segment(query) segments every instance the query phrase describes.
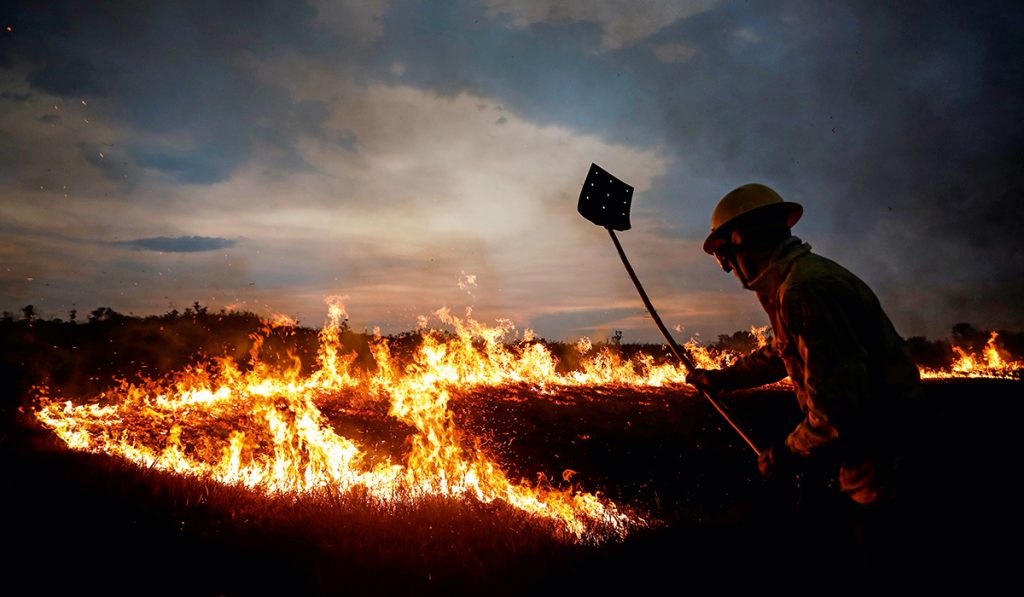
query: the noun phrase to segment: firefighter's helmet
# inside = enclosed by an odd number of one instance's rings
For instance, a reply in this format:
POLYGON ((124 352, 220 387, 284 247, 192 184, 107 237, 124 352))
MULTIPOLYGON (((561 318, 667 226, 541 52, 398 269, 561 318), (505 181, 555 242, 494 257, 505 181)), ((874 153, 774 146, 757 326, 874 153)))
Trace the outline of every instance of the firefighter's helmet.
POLYGON ((717 248, 723 244, 725 236, 739 221, 770 221, 775 220, 791 228, 801 217, 803 208, 800 204, 786 201, 770 187, 755 182, 738 187, 724 196, 719 202, 713 212, 711 220, 711 231, 703 245, 703 250, 709 254, 715 254, 717 248))

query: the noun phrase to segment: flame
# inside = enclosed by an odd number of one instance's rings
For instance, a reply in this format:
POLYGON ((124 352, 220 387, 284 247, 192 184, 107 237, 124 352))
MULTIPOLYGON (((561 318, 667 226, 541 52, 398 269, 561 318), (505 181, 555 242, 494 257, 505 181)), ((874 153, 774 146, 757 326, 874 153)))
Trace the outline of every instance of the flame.
POLYGON ((989 338, 980 354, 970 354, 959 346, 951 346, 956 358, 948 369, 935 369, 921 368, 922 378, 945 379, 960 377, 979 378, 1018 378, 1024 368, 1024 362, 1011 359, 1006 352, 1001 350, 997 345, 998 332, 991 332, 989 338))
MULTIPOLYGON (((328 320, 320 332, 315 367, 305 373, 298 356, 272 366, 260 353, 271 334, 293 334, 295 321, 273 317, 254 335, 249 362, 244 366, 228 358, 214 359, 162 378, 122 384, 90 400, 76 402, 51 396, 48 388, 39 388, 35 417, 72 449, 115 455, 144 466, 269 493, 302 495, 323 492, 356 492, 383 506, 414 502, 432 495, 502 503, 548 522, 577 542, 597 542, 622 537, 647 521, 597 494, 586 492, 570 481, 587 473, 565 470, 566 487, 515 480, 480 445, 480 441, 456 425, 449 406, 456 394, 479 388, 508 388, 525 384, 541 392, 561 386, 662 387, 685 383, 685 369, 646 353, 627 358, 620 351, 584 338, 575 345, 580 365, 566 372, 548 348, 528 330, 517 340, 512 322, 503 319, 491 327, 474 320, 470 309, 460 318, 444 307, 432 315, 453 332, 429 329, 427 316, 419 320, 418 345, 396 357, 391 341, 376 334, 370 342, 370 364, 357 365, 357 352, 344 350, 342 340, 348 316, 341 297, 328 297, 328 320), (404 454, 396 456, 373 444, 339 434, 325 412, 372 412, 387 416, 410 429, 404 454)), ((1022 364, 1007 359, 997 348, 994 333, 981 356, 961 355, 947 376, 966 375, 973 377, 1019 373, 1022 364)), ((738 355, 708 350, 692 340, 685 345, 699 367, 715 369, 731 364, 738 355)), ((762 346, 767 328, 751 328, 762 346)))
POLYGON ((298 321, 282 313, 273 313, 265 320, 273 327, 298 327, 298 321))
POLYGON ((984 353, 986 357, 987 365, 990 370, 1000 370, 1005 368, 1007 364, 1001 356, 995 342, 998 336, 998 332, 992 332, 990 338, 986 344, 986 347, 984 353))
POLYGON ((758 349, 762 348, 767 345, 769 341, 768 334, 769 326, 766 325, 761 327, 751 326, 750 331, 751 335, 756 339, 758 349))
MULTIPOLYGON (((532 484, 512 479, 472 436, 455 425, 449 406, 454 393, 468 389, 529 384, 535 387, 612 385, 661 386, 685 382, 685 370, 673 364, 659 364, 649 355, 627 359, 606 346, 597 348, 588 340, 580 343, 581 367, 560 374, 555 356, 529 332, 516 342, 509 342, 515 328, 507 319, 489 327, 473 319, 470 310, 461 318, 444 308, 433 315, 455 333, 421 329, 418 348, 404 360, 394 356, 388 339, 377 336, 371 340, 372 366, 355 367, 356 352, 344 352, 341 340, 346 313, 340 297, 329 297, 327 323, 320 332, 316 369, 304 376, 301 361, 295 356, 286 366, 272 366, 259 359, 265 340, 286 321, 268 321, 254 336, 250 362, 246 368, 225 357, 159 379, 127 383, 81 404, 50 397, 47 388, 40 388, 35 416, 72 449, 113 454, 147 467, 238 485, 271 494, 359 491, 378 504, 409 503, 428 496, 497 501, 550 522, 578 542, 597 542, 623 536, 646 521, 608 500, 574 486, 559 489, 546 482, 532 484), (396 458, 337 433, 322 409, 339 407, 352 409, 386 407, 387 415, 413 429, 405 456, 396 458)), ((699 362, 715 364, 707 351, 695 346, 699 362)))

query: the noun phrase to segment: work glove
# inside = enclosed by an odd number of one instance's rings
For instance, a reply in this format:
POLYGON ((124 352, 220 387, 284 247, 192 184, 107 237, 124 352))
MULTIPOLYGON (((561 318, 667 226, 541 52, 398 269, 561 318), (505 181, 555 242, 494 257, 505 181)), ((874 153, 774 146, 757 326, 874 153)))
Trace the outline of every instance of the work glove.
POLYGON ((718 377, 720 372, 719 371, 703 369, 695 369, 686 374, 686 383, 692 385, 700 390, 706 391, 710 396, 715 397, 723 391, 718 377))
POLYGON ((800 457, 791 451, 784 441, 776 444, 761 452, 758 459, 758 468, 762 476, 767 479, 795 477, 797 471, 800 457))

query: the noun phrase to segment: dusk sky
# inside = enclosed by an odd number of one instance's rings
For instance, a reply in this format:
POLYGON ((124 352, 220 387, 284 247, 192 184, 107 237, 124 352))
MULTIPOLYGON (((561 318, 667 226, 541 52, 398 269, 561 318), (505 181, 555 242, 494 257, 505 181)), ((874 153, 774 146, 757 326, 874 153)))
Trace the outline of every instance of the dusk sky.
POLYGON ((31 303, 44 318, 106 307, 139 315, 203 305, 289 315, 312 327, 323 323, 327 295, 345 295, 352 327, 395 332, 416 328, 417 316, 444 306, 487 322, 503 317, 548 339, 603 338, 620 329, 626 342, 659 339, 605 232, 576 214, 578 191, 593 161, 635 187, 631 230, 618 235, 655 305, 682 341, 698 333, 703 340, 768 322, 756 299, 699 249, 719 197, 745 182, 763 182, 806 209, 793 233, 869 282, 903 336, 943 337, 961 320, 986 328, 1024 329, 1024 5, 1017 2, 805 2, 686 0, 671 2, 550 0, 178 2, 4 2, 0 12, 0 309, 14 312, 31 303))

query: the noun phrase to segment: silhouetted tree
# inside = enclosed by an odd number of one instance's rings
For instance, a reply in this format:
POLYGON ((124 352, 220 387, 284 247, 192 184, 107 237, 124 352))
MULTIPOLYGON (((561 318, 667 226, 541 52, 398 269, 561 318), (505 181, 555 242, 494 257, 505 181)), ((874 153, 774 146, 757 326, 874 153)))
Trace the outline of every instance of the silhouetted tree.
POLYGON ((108 307, 101 307, 91 311, 88 319, 90 323, 104 322, 109 321, 121 320, 125 319, 125 316, 108 307))
POLYGON ((952 328, 953 339, 969 339, 975 337, 980 333, 972 324, 964 322, 955 324, 952 328))
POLYGON ((989 336, 988 332, 976 328, 970 323, 962 322, 954 325, 952 329, 952 343, 970 352, 979 352, 987 341, 989 336))
POLYGON ((29 322, 32 322, 36 315, 35 309, 33 305, 29 304, 22 308, 21 310, 24 315, 24 319, 29 322))
POLYGON ((740 330, 731 335, 723 334, 719 335, 717 341, 709 346, 712 348, 729 351, 742 354, 748 353, 757 348, 757 339, 750 331, 740 330))
POLYGON ((71 309, 69 312, 69 320, 72 324, 76 323, 77 313, 77 309, 71 309))
POLYGON ((943 340, 931 341, 922 336, 915 336, 907 339, 907 348, 915 362, 922 366, 934 369, 942 368, 949 365, 952 360, 952 350, 949 342, 943 340))

